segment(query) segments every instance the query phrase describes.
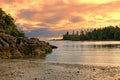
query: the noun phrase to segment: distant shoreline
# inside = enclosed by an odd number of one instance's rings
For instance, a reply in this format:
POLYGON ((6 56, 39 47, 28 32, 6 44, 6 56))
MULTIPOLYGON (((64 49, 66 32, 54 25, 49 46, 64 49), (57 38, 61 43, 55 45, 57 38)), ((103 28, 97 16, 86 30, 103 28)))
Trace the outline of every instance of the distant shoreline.
POLYGON ((48 41, 120 41, 120 40, 70 40, 58 39, 52 39, 48 41))
POLYGON ((48 41, 63 41, 63 39, 51 39, 48 41))
POLYGON ((80 41, 85 41, 83 40, 92 41, 90 40, 96 41, 100 41, 98 40, 102 41, 106 40, 104 41, 108 41, 111 40, 109 41, 114 40, 120 40, 120 35, 119 37, 120 33, 120 27, 116 26, 109 26, 102 28, 94 29, 91 31, 84 31, 86 30, 80 31, 80 34, 78 31, 74 32, 74 30, 72 34, 68 32, 67 31, 64 35, 63 33, 63 39, 65 40, 80 41))

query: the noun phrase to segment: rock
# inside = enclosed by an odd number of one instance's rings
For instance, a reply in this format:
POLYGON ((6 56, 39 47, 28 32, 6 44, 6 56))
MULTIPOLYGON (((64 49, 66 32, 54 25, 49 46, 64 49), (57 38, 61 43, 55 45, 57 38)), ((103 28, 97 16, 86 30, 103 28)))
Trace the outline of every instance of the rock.
POLYGON ((40 40, 36 38, 32 38, 28 39, 30 38, 25 38, 21 37, 17 38, 12 36, 1 33, 0 34, 0 58, 13 58, 11 59, 16 58, 35 58, 33 57, 37 58, 35 57, 40 58, 46 56, 46 54, 52 52, 53 47, 54 48, 58 48, 57 47, 49 44, 44 41, 40 41, 40 40))
POLYGON ((9 44, 0 38, 0 42, 1 46, 9 46, 9 44))
POLYGON ((2 41, 10 46, 15 44, 16 40, 16 37, 11 36, 6 34, 1 33, 0 36, 2 41))
POLYGON ((77 71, 77 73, 80 73, 80 71, 77 71))
POLYGON ((16 40, 16 44, 22 45, 23 44, 22 39, 23 38, 17 38, 16 40))
POLYGON ((53 49, 59 48, 57 46, 51 45, 50 45, 52 48, 53 49))

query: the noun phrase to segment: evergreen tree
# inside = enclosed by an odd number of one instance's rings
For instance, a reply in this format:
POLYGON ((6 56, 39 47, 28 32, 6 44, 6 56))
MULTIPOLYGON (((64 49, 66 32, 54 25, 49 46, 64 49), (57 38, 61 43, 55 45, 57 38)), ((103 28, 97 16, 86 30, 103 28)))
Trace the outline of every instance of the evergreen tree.
POLYGON ((73 31, 72 35, 68 33, 65 35, 63 37, 64 40, 120 40, 120 28, 117 26, 110 26, 103 28, 95 29, 91 31, 85 32, 86 31, 81 31, 80 35, 79 35, 77 30, 76 34, 73 34, 76 32, 73 31))
POLYGON ((17 28, 16 24, 15 26, 14 19, 10 16, 12 15, 5 13, 0 7, 0 32, 3 33, 11 35, 17 37, 25 37, 24 32, 23 31, 19 31, 17 28))

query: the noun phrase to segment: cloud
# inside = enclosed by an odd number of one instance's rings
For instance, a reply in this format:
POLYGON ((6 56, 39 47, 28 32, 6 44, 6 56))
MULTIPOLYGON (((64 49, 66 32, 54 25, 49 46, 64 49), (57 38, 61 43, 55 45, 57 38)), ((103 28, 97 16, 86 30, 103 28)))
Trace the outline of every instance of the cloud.
POLYGON ((41 26, 43 29, 43 27, 47 27, 49 26, 45 23, 39 23, 35 25, 37 26, 41 26))
POLYGON ((34 36, 38 36, 40 35, 44 36, 49 36, 53 35, 53 33, 56 35, 57 34, 63 34, 60 32, 63 32, 67 30, 72 30, 76 29, 89 28, 103 26, 105 26, 109 24, 112 25, 118 24, 120 19, 118 16, 120 16, 119 11, 120 13, 120 1, 118 0, 78 0, 0 0, 0 4, 2 9, 4 10, 8 13, 9 13, 16 19, 16 23, 20 29, 24 30, 25 31, 29 31, 25 34, 30 34, 30 35, 34 34, 34 36), (54 31, 56 31, 55 32, 51 32, 54 31))
POLYGON ((15 2, 17 0, 0 0, 1 3, 6 3, 7 4, 15 2))
POLYGON ((84 21, 84 18, 82 17, 77 16, 73 17, 70 21, 74 23, 80 22, 84 21))
POLYGON ((17 16, 19 16, 19 18, 23 18, 27 20, 32 20, 35 14, 39 13, 38 12, 34 10, 24 9, 22 10, 20 10, 17 16))
POLYGON ((119 20, 115 19, 111 20, 107 20, 107 22, 112 23, 110 22, 115 23, 117 22, 119 25, 120 21, 120 18, 119 20))
POLYGON ((62 20, 62 17, 58 16, 54 16, 52 17, 47 19, 43 19, 42 22, 48 23, 52 23, 50 24, 55 23, 59 21, 62 20))
POLYGON ((58 37, 63 35, 63 33, 66 33, 66 30, 55 31, 50 29, 51 28, 39 28, 41 29, 29 30, 31 31, 26 31, 26 35, 29 37, 50 37, 48 38, 53 37, 58 37))

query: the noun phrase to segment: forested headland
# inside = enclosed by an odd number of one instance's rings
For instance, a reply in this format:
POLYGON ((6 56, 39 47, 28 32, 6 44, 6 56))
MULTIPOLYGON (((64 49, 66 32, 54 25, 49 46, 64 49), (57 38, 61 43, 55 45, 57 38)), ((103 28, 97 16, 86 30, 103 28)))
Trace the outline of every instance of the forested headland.
POLYGON ((107 26, 107 27, 95 29, 91 30, 92 31, 81 30, 80 33, 77 31, 75 32, 74 30, 72 34, 70 34, 69 32, 65 32, 67 33, 63 35, 63 40, 67 40, 78 41, 82 41, 87 40, 91 41, 94 40, 98 41, 109 40, 120 40, 120 28, 117 26, 107 26))
POLYGON ((35 38, 27 38, 24 33, 24 32, 19 30, 16 25, 15 22, 15 20, 10 16, 12 15, 8 14, 0 8, 0 59, 11 59, 18 58, 16 59, 21 58, 38 58, 45 57, 47 53, 50 53, 51 52, 53 48, 58 48, 55 46, 53 46, 48 43, 44 41, 40 41, 39 39, 35 38))
POLYGON ((0 33, 3 33, 8 34, 15 37, 25 37, 25 35, 23 31, 18 30, 16 24, 15 26, 15 21, 11 16, 11 15, 6 13, 6 12, 1 9, 3 8, 0 8, 0 33))

